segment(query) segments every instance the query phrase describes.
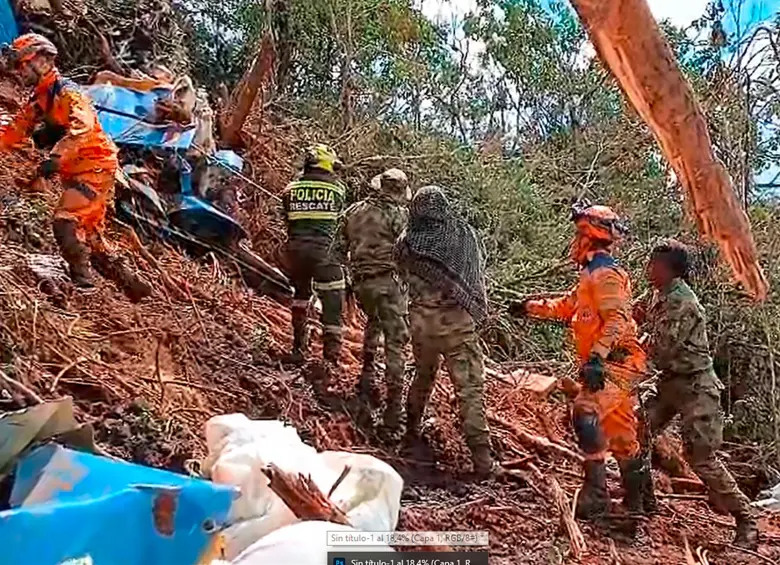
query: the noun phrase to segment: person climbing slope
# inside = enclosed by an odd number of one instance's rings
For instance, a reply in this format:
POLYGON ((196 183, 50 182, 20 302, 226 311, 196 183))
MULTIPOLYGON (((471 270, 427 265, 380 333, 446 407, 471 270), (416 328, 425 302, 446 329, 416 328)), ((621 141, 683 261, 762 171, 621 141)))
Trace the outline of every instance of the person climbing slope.
POLYGON ((571 247, 571 257, 580 268, 579 283, 560 299, 525 300, 513 304, 510 310, 513 315, 559 320, 569 323, 572 327, 583 387, 575 400, 573 410, 573 425, 580 447, 585 454, 585 483, 577 504, 577 516, 583 519, 598 519, 608 512, 610 499, 607 491, 605 457, 610 450, 618 461, 625 490, 624 504, 631 513, 644 511, 645 497, 649 506, 653 504, 652 498, 643 496, 648 484, 650 471, 640 455, 635 408, 636 395, 632 392, 633 383, 641 378, 646 368, 646 358, 637 338, 636 326, 631 315, 632 290, 628 274, 619 266, 612 254, 613 248, 625 231, 618 217, 610 208, 603 206, 575 206, 572 217, 577 231, 571 247))
POLYGON ((43 132, 38 132, 37 139, 45 139, 54 144, 48 158, 39 165, 36 178, 48 178, 59 175, 64 189, 54 214, 53 232, 62 256, 67 263, 73 283, 79 288, 92 288, 94 284, 89 261, 104 275, 117 281, 134 298, 139 299, 151 293, 151 288, 128 271, 119 259, 109 255, 102 238, 108 201, 111 196, 118 164, 116 147, 100 126, 95 110, 76 85, 62 78, 55 65, 58 50, 47 38, 30 32, 15 39, 10 48, 9 56, 12 66, 25 85, 34 89, 31 100, 10 123, 0 127, 0 150, 7 151, 27 140, 38 125, 43 125, 43 132))
POLYGON ((464 435, 471 453, 475 474, 483 477, 498 472, 492 454, 484 400, 484 363, 476 326, 486 318, 488 309, 485 281, 485 260, 475 231, 453 211, 442 189, 434 185, 420 188, 411 202, 409 227, 397 242, 395 252, 396 261, 409 287, 411 335, 416 365, 416 375, 408 393, 407 410, 407 441, 419 437, 422 418, 433 389, 442 355, 458 395, 464 435))
POLYGON ((756 549, 758 541, 757 523, 748 499, 739 489, 734 479, 716 454, 722 443, 723 418, 720 408, 720 395, 724 387, 714 372, 707 335, 705 313, 695 294, 687 282, 689 269, 689 255, 685 246, 678 241, 670 240, 654 247, 645 273, 652 287, 652 294, 634 308, 635 316, 650 335, 648 347, 652 363, 660 372, 655 394, 650 395, 645 405, 652 438, 661 433, 678 413, 682 418, 682 432, 685 459, 709 490, 711 502, 735 516, 736 524, 735 545, 749 549, 756 549))
POLYGON ((378 404, 376 376, 376 355, 380 340, 384 334, 386 363, 385 375, 387 396, 383 420, 383 436, 393 443, 400 439, 404 417, 404 397, 405 347, 409 337, 407 322, 407 301, 393 256, 394 244, 408 224, 408 178, 400 169, 390 169, 379 175, 374 191, 368 198, 354 204, 343 214, 334 244, 335 253, 348 262, 354 292, 367 317, 363 348, 363 366, 357 392, 363 406, 371 408, 378 404))
POLYGON ((294 297, 292 305, 293 347, 289 360, 298 364, 303 361, 308 350, 308 308, 313 289, 322 301, 323 357, 332 367, 337 364, 340 353, 342 337, 341 319, 346 285, 341 265, 331 254, 331 247, 339 216, 344 208, 347 187, 334 175, 342 165, 335 152, 328 145, 318 144, 306 149, 302 174, 299 179, 290 183, 282 195, 283 207, 287 225, 288 237, 286 248, 289 273, 294 289, 294 297))

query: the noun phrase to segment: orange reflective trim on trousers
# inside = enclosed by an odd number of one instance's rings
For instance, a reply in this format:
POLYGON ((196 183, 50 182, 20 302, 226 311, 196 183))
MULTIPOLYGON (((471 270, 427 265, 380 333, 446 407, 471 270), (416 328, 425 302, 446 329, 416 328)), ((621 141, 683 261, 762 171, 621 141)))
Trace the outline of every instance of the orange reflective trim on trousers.
POLYGON ((631 355, 620 363, 614 362, 607 362, 606 366, 607 378, 623 390, 629 390, 638 382, 644 378, 647 369, 645 355, 631 355))
POLYGON ((77 225, 77 235, 82 242, 100 241, 92 236, 102 231, 106 213, 108 199, 112 193, 114 182, 113 172, 101 171, 63 178, 64 189, 54 215, 55 219, 65 219, 75 221, 77 225))
MULTIPOLYGON (((606 441, 608 448, 616 458, 621 459, 635 456, 639 451, 638 434, 637 430, 638 422, 635 411, 634 396, 630 393, 622 390, 612 383, 607 383, 605 390, 593 393, 583 388, 575 400, 575 410, 587 413, 594 413, 598 415, 602 433, 606 441)), ((588 459, 600 459, 605 455, 600 453, 591 455, 588 459)))

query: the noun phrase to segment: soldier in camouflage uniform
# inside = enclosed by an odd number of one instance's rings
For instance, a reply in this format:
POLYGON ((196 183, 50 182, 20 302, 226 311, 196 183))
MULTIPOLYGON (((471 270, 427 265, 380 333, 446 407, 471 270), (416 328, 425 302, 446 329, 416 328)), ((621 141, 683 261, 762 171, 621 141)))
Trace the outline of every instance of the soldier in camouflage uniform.
POLYGON ((484 277, 484 261, 476 234, 470 226, 453 212, 441 188, 429 186, 419 190, 411 202, 409 226, 396 245, 396 260, 409 286, 411 335, 416 365, 416 376, 410 388, 407 405, 407 434, 409 441, 419 436, 421 420, 432 391, 442 356, 459 398, 459 405, 466 442, 471 452, 475 472, 483 477, 497 470, 493 460, 484 403, 484 366, 476 325, 487 316, 487 300, 484 277))
POLYGON ((288 238, 286 250, 290 276, 295 292, 292 307, 292 320, 294 339, 291 361, 301 363, 308 349, 307 312, 313 289, 322 301, 323 346, 323 358, 333 365, 337 364, 341 347, 341 319, 345 290, 345 282, 341 266, 331 255, 331 246, 339 215, 343 209, 346 193, 346 186, 335 177, 335 171, 341 164, 333 150, 325 145, 316 145, 307 149, 303 172, 299 179, 289 184, 282 196, 283 206, 288 228, 288 238))
POLYGON ((723 420, 720 408, 720 394, 724 387, 714 372, 708 344, 705 313, 695 294, 686 282, 688 270, 688 252, 682 244, 673 240, 655 247, 646 272, 653 289, 652 296, 639 303, 634 315, 650 334, 650 354, 655 367, 661 372, 657 386, 657 393, 649 398, 646 404, 648 424, 654 436, 660 433, 677 414, 682 415, 682 432, 686 459, 710 492, 710 500, 718 507, 729 512, 735 517, 737 530, 735 544, 747 548, 755 548, 758 540, 757 524, 747 497, 740 491, 734 479, 715 453, 722 443, 723 420))
POLYGON ((359 384, 359 395, 370 406, 376 404, 375 361, 380 339, 384 333, 386 362, 385 376, 388 396, 383 420, 385 436, 392 441, 400 439, 400 428, 403 422, 403 378, 405 366, 404 349, 408 340, 407 313, 407 300, 400 281, 393 256, 394 244, 405 228, 408 220, 408 181, 406 175, 398 169, 390 169, 376 179, 375 193, 350 207, 342 218, 334 245, 334 255, 347 258, 354 291, 368 319, 364 334, 363 367, 359 384))

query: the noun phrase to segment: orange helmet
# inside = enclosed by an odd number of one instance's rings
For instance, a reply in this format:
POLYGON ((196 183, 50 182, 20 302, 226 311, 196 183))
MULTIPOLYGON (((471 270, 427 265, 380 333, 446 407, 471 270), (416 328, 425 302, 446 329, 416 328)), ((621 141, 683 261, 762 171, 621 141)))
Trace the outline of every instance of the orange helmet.
POLYGON ((575 223, 578 234, 593 240, 610 244, 622 238, 626 231, 625 227, 620 220, 619 216, 610 208, 606 206, 596 205, 588 205, 584 207, 574 207, 572 218, 575 223))
POLYGON ((42 35, 34 33, 27 33, 16 38, 11 45, 12 60, 17 67, 32 60, 39 55, 48 55, 55 58, 59 52, 51 41, 42 35))

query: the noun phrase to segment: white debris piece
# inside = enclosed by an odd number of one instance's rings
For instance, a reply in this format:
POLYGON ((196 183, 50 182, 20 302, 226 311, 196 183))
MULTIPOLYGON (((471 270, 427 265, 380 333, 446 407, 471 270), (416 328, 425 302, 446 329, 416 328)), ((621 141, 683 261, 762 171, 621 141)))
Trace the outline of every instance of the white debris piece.
POLYGON ((215 482, 239 487, 240 495, 231 508, 230 525, 224 532, 227 560, 234 560, 243 551, 272 532, 298 522, 297 518, 270 488, 268 479, 262 471, 272 463, 286 472, 310 477, 321 492, 327 495, 346 467, 350 470, 331 495, 332 502, 344 511, 353 529, 365 531, 393 531, 397 526, 403 480, 392 467, 372 456, 341 452, 319 452, 302 442, 295 428, 275 420, 251 420, 241 413, 213 417, 206 425, 206 441, 209 453, 202 465, 203 474, 215 482))
POLYGON ((753 503, 754 506, 762 509, 763 510, 767 510, 775 512, 780 512, 780 483, 773 488, 762 492, 759 494, 759 500, 753 503))

